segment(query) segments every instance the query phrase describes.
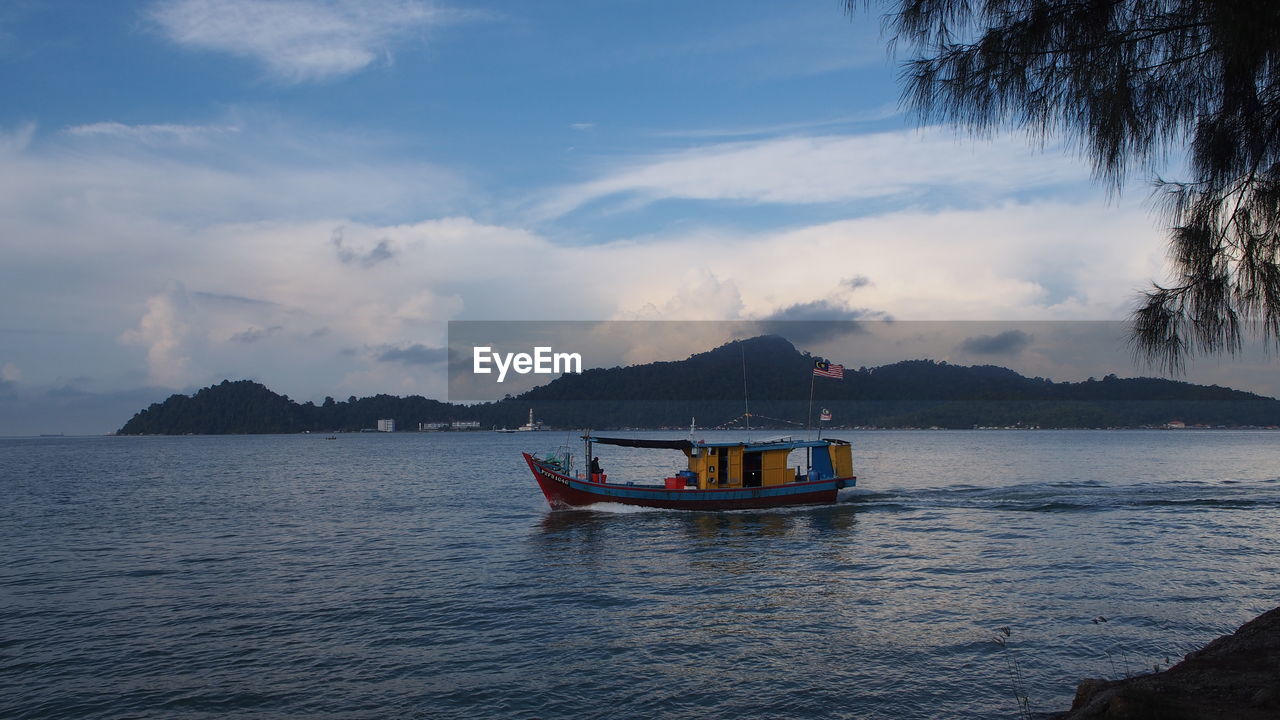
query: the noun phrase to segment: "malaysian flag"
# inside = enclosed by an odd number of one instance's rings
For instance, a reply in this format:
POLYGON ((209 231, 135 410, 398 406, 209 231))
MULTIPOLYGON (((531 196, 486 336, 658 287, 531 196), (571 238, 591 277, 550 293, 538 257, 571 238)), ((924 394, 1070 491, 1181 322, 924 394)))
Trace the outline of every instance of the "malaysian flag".
POLYGON ((832 415, 829 410, 824 408, 821 412, 820 417, 820 421, 825 422, 830 422, 832 419, 832 415))
POLYGON ((824 360, 816 360, 814 366, 813 375, 819 377, 823 377, 839 379, 843 379, 844 367, 838 364, 833 364, 824 360))

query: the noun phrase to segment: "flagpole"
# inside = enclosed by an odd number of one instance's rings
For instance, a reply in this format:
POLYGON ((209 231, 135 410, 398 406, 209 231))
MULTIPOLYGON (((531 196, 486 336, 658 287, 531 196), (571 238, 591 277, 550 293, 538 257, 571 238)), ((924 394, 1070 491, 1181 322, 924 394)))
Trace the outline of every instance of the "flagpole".
POLYGON ((806 417, 806 438, 807 440, 811 426, 814 391, 814 387, 816 375, 811 367, 810 378, 811 376, 811 382, 808 411, 806 417))
POLYGON ((743 372, 744 400, 744 415, 746 423, 746 439, 750 441, 750 417, 748 396, 747 387, 747 366, 745 356, 745 341, 740 341, 740 348, 742 360, 743 372))

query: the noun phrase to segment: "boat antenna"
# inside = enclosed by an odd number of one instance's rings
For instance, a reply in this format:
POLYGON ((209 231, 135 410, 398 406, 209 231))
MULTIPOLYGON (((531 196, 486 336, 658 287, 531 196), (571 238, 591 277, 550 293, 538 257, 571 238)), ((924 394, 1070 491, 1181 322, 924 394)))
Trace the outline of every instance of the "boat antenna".
POLYGON ((744 396, 744 414, 746 425, 747 440, 750 440, 750 417, 747 384, 747 364, 745 356, 745 348, 746 340, 740 341, 740 348, 742 360, 744 396))
POLYGON ((811 426, 813 413, 814 383, 816 376, 812 368, 811 367, 810 377, 811 383, 810 388, 809 401, 805 424, 806 439, 808 439, 811 426))

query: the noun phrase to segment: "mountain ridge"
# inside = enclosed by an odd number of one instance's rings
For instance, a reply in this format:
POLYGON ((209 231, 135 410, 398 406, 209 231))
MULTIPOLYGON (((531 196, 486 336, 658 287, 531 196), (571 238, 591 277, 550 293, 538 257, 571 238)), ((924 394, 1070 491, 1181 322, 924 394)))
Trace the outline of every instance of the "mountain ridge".
POLYGON ((1280 424, 1280 401, 1245 391, 1157 378, 1118 378, 1115 374, 1075 383, 1028 377, 996 365, 965 366, 930 360, 906 360, 873 368, 846 368, 844 381, 812 378, 814 357, 775 335, 734 341, 680 360, 610 368, 595 368, 561 378, 500 401, 470 405, 453 404, 418 396, 399 397, 388 395, 298 403, 251 380, 225 381, 189 395, 176 394, 137 413, 117 434, 199 434, 349 431, 374 427, 379 418, 394 418, 399 429, 415 429, 419 423, 470 421, 488 427, 522 425, 533 406, 540 420, 553 427, 652 428, 687 426, 692 416, 729 426, 743 413, 743 367, 745 363, 753 427, 803 427, 811 384, 816 394, 814 413, 821 407, 831 409, 839 426, 918 427, 1030 426, 1051 427, 1127 427, 1161 425, 1177 420, 1188 424, 1270 426, 1280 424))

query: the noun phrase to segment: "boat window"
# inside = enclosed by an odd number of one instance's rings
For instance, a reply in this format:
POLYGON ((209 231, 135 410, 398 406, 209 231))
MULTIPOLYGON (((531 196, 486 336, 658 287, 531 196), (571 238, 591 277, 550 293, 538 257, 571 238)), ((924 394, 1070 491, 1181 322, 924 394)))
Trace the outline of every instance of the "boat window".
POLYGON ((747 487, 760 487, 762 484, 762 452, 745 452, 743 455, 743 484, 747 487))

